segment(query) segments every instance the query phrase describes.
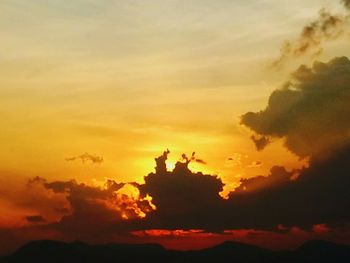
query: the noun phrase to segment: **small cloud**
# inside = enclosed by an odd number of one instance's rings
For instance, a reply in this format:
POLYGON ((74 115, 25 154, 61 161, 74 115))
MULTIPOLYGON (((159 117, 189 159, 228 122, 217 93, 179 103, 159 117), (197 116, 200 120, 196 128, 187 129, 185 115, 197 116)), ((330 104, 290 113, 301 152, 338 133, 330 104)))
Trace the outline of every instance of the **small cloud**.
POLYGON ((90 161, 95 164, 100 164, 104 161, 103 157, 94 155, 92 155, 86 152, 86 153, 83 154, 78 156, 65 158, 66 161, 74 161, 78 159, 79 159, 84 163, 88 161, 90 161))
POLYGON ((205 160, 199 159, 195 159, 195 162, 205 165, 208 163, 204 161, 205 160))
POLYGON ((255 161, 253 162, 246 167, 249 168, 255 168, 260 167, 264 164, 263 163, 262 161, 255 161))
POLYGON ((233 153, 231 156, 227 157, 225 161, 225 165, 226 167, 230 167, 241 166, 242 164, 242 158, 243 158, 242 154, 238 153, 233 153))
POLYGON ((181 162, 182 161, 188 164, 192 161, 202 164, 206 165, 207 164, 204 160, 196 158, 195 156, 195 152, 193 152, 191 156, 192 157, 187 157, 186 154, 182 154, 181 158, 181 162))
POLYGON ((251 138, 253 141, 255 145, 257 150, 260 151, 262 151, 269 143, 270 145, 270 139, 268 137, 264 136, 253 136, 255 135, 251 136, 251 138))

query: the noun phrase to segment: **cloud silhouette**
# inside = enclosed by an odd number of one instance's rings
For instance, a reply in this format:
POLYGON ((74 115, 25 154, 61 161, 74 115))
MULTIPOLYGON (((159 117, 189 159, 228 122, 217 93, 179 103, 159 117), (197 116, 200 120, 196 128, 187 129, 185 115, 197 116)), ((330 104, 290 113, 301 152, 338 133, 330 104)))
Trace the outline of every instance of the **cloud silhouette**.
POLYGON ((205 165, 208 163, 202 159, 195 159, 195 162, 205 165))
POLYGON ((194 228, 198 227, 198 223, 203 222, 202 227, 207 226, 212 228, 211 222, 215 221, 216 213, 220 212, 223 199, 218 195, 223 189, 224 183, 216 176, 199 173, 194 173, 187 167, 191 160, 196 160, 194 154, 189 158, 182 154, 182 160, 177 162, 173 171, 168 171, 160 168, 165 166, 166 159, 163 154, 161 157, 156 158, 157 162, 156 173, 152 173, 144 178, 145 182, 139 186, 140 191, 143 196, 149 195, 153 198, 152 201, 157 208, 156 210, 151 212, 145 219, 143 223, 149 228, 177 228, 180 226, 187 228, 194 228))
MULTIPOLYGON (((210 232, 219 232, 231 229, 256 229, 274 231, 281 231, 280 225, 288 229, 297 226, 311 231, 314 225, 327 224, 330 228, 342 226, 350 222, 350 212, 347 208, 350 197, 350 193, 347 188, 350 182, 350 162, 350 147, 345 145, 343 149, 339 149, 326 159, 311 158, 310 166, 301 170, 288 171, 283 167, 273 166, 269 175, 246 179, 242 179, 239 187, 229 194, 228 199, 223 199, 219 194, 225 185, 219 177, 199 172, 193 173, 188 166, 190 158, 183 158, 175 164, 175 168, 171 171, 166 170, 166 163, 169 151, 156 158, 155 172, 145 176, 143 184, 129 183, 118 183, 109 179, 103 187, 91 186, 73 181, 58 181, 50 182, 41 178, 35 178, 29 182, 41 185, 57 194, 65 194, 67 201, 71 207, 71 213, 66 215, 57 223, 48 223, 44 228, 59 231, 63 236, 76 237, 87 240, 91 240, 98 235, 101 241, 103 237, 130 233, 130 232, 150 229, 167 229, 171 230, 182 229, 200 229, 210 232), (126 191, 126 187, 130 187, 131 194, 126 191)), ((40 219, 33 217, 26 220, 33 220, 40 219)))
POLYGON ((84 163, 88 161, 90 161, 95 164, 100 164, 104 161, 103 157, 98 156, 90 154, 86 152, 86 153, 83 154, 78 156, 65 158, 66 161, 74 161, 78 159, 79 159, 84 163))
MULTIPOLYGON (((79 183, 74 180, 68 181, 55 181, 51 182, 39 177, 37 177, 29 180, 28 185, 39 185, 51 192, 51 196, 58 195, 65 196, 70 209, 68 214, 64 208, 64 214, 60 219, 55 222, 47 222, 47 224, 41 224, 39 229, 35 230, 40 233, 45 232, 50 232, 59 233, 59 236, 69 239, 77 239, 93 241, 94 240, 105 240, 117 233, 107 230, 113 225, 118 224, 122 226, 122 221, 145 217, 144 216, 156 207, 151 202, 151 198, 147 196, 141 198, 136 183, 118 183, 112 180, 107 180, 104 186, 91 186, 83 183, 79 183)), ((38 218, 31 217, 27 217, 27 221, 31 220, 31 223, 38 218)), ((123 229, 116 231, 126 233, 123 229)))
POLYGON ((325 161, 311 160, 310 167, 299 171, 293 171, 289 172, 281 167, 276 167, 272 168, 271 173, 268 177, 258 177, 251 179, 242 180, 240 187, 230 194, 228 202, 230 208, 237 212, 237 214, 226 217, 231 223, 231 227, 262 229, 273 229, 280 224, 288 226, 298 226, 305 229, 310 229, 312 225, 326 223, 334 227, 341 224, 346 225, 350 220, 350 212, 347 208, 350 195, 346 185, 350 184, 350 166, 348 161, 350 157, 350 147, 347 147, 325 161), (298 179, 293 179, 295 173, 299 173, 298 179))
POLYGON ((62 219, 65 220, 73 220, 86 218, 85 222, 88 218, 95 221, 96 217, 105 222, 109 221, 115 221, 125 219, 142 217, 144 213, 153 209, 149 201, 145 199, 133 196, 132 193, 127 193, 123 191, 128 186, 131 190, 135 190, 138 196, 137 189, 133 184, 119 183, 109 179, 103 187, 88 186, 88 185, 71 180, 66 182, 59 181, 53 182, 45 182, 44 185, 47 189, 50 189, 57 193, 67 192, 67 198, 73 209, 73 213, 70 215, 62 219))
MULTIPOLYGON (((249 112, 243 115, 241 119, 241 123, 249 128, 263 138, 270 137, 284 138, 287 148, 301 157, 328 154, 334 150, 342 147, 345 143, 349 142, 350 136, 350 123, 347 118, 350 114, 349 100, 350 96, 350 62, 348 58, 344 57, 340 57, 331 60, 327 63, 315 62, 312 67, 302 66, 292 75, 292 79, 288 82, 280 89, 274 91, 270 96, 267 107, 263 110, 258 112, 249 112)), ((257 144, 258 141, 253 136, 253 141, 257 144)), ((261 148, 267 144, 261 143, 261 148)))
POLYGON ((254 135, 252 136, 251 137, 251 138, 255 145, 257 150, 260 151, 264 149, 270 142, 270 139, 264 136, 258 136, 254 135))
POLYGON ((186 231, 199 230, 206 233, 225 233, 229 230, 246 229, 279 233, 296 232, 316 232, 321 235, 336 232, 340 229, 346 229, 350 221, 350 211, 347 206, 350 196, 348 189, 350 182, 350 146, 334 152, 325 160, 311 159, 309 168, 300 170, 288 171, 283 167, 273 167, 269 175, 241 180, 241 185, 229 194, 228 199, 224 199, 219 195, 224 185, 219 177, 198 172, 194 173, 188 167, 188 161, 179 160, 172 171, 163 170, 169 151, 156 158, 156 171, 145 176, 143 184, 129 183, 118 183, 109 179, 103 187, 91 186, 73 181, 48 181, 38 177, 30 180, 29 185, 40 185, 54 194, 64 195, 71 208, 70 212, 56 222, 42 222, 40 215, 27 216, 27 220, 31 222, 30 226, 11 233, 6 232, 16 244, 24 238, 39 238, 47 237, 66 240, 81 240, 89 242, 102 242, 135 240, 135 234, 154 229, 175 231, 181 229, 186 231))
POLYGON ((137 230, 154 229, 203 229, 207 231, 223 231, 227 229, 258 229, 274 231, 280 231, 279 225, 288 226, 288 229, 297 226, 303 229, 311 230, 314 225, 326 224, 332 227, 338 227, 348 223, 350 219, 350 213, 347 207, 350 194, 346 187, 350 182, 350 165, 348 161, 350 157, 350 147, 345 147, 326 159, 321 161, 316 158, 311 160, 310 167, 299 170, 288 171, 283 167, 273 167, 267 177, 261 176, 254 178, 241 180, 241 185, 229 194, 229 198, 225 200, 220 197, 218 193, 222 190, 223 184, 219 177, 194 173, 189 170, 186 162, 178 162, 174 170, 161 173, 152 173, 145 177, 145 183, 139 186, 141 193, 152 196, 152 201, 158 209, 150 212, 146 218, 128 223, 127 229, 137 230))

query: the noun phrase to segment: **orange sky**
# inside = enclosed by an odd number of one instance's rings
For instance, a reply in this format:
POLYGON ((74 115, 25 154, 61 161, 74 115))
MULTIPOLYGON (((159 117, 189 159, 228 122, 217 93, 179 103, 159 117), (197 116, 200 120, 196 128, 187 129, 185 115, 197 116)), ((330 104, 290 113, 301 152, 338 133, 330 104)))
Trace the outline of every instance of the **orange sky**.
MULTIPOLYGON (((269 174, 271 167, 278 165, 291 170, 308 166, 307 158, 302 160, 284 146, 284 139, 276 139, 263 151, 257 151, 250 137, 254 133, 240 124, 240 116, 249 111, 258 111, 265 108, 271 92, 280 87, 300 63, 311 65, 315 58, 311 54, 286 61, 284 67, 278 70, 269 68, 269 64, 278 57, 281 44, 287 39, 296 39, 302 27, 317 16, 318 9, 323 6, 335 12, 345 13, 340 4, 329 0, 295 0, 291 7, 288 1, 241 1, 169 1, 153 0, 146 3, 137 1, 36 1, 5 0, 0 3, 1 46, 0 57, 0 140, 0 229, 17 228, 26 225, 25 216, 44 213, 49 222, 60 221, 61 215, 44 207, 52 203, 67 203, 65 194, 54 193, 40 187, 31 193, 26 187, 27 180, 38 176, 50 181, 65 181, 72 180, 92 186, 104 187, 106 180, 143 183, 144 176, 154 171, 154 158, 167 149, 171 151, 167 164, 170 171, 183 153, 189 155, 194 151, 206 164, 190 162, 191 170, 218 175, 226 185, 221 195, 225 197, 238 186, 241 179, 269 174), (83 161, 78 158, 67 162, 66 158, 78 157, 85 153, 104 159, 100 162, 83 161), (26 199, 38 203, 38 207, 25 205, 26 199), (41 196, 49 197, 46 204, 40 202, 41 196)), ((348 35, 323 44, 324 51, 317 59, 327 61, 331 58, 349 53, 348 35)))

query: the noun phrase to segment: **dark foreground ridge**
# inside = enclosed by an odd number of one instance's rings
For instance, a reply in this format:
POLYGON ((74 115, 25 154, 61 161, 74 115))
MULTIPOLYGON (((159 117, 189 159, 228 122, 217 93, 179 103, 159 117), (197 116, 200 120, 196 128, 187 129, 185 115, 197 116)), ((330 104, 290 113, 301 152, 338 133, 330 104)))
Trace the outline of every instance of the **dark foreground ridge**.
POLYGON ((226 242, 212 248, 195 251, 179 251, 167 250, 160 245, 152 244, 116 244, 90 245, 80 242, 67 243, 56 241, 50 241, 44 240, 30 242, 17 250, 14 254, 0 259, 0 262, 67 262, 71 263, 78 262, 166 262, 178 263, 176 262, 187 262, 191 263, 202 262, 211 262, 259 263, 320 263, 327 262, 346 263, 350 263, 350 246, 346 245, 341 245, 325 241, 311 241, 306 243, 294 251, 272 251, 254 246, 235 242, 226 242))

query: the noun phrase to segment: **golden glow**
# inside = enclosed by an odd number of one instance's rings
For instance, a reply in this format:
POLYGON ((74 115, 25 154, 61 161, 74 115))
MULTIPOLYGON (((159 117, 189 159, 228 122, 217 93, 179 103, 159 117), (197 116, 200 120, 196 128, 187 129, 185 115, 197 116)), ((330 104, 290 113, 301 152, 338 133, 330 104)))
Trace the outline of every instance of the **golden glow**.
POLYGON ((141 197, 138 188, 130 184, 127 184, 115 192, 114 198, 110 201, 110 205, 121 214, 122 219, 126 220, 136 218, 145 218, 149 212, 156 209, 156 206, 152 202, 152 198, 148 195, 143 198, 141 197), (146 207, 140 203, 147 202, 147 207, 146 207))
MULTIPOLYGON (((1 46, 0 81, 0 118, 1 122, 0 173, 0 193, 6 192, 9 181, 18 187, 27 179, 36 176, 65 181, 73 179, 92 185, 97 184, 102 187, 106 177, 121 182, 143 182, 143 177, 154 170, 154 158, 168 148, 172 151, 166 167, 171 171, 183 152, 189 154, 194 151, 208 164, 190 163, 190 169, 218 175, 226 185, 221 195, 225 197, 239 184, 240 179, 267 174, 273 165, 282 165, 292 169, 306 164, 284 148, 282 140, 275 142, 262 152, 257 152, 249 137, 249 131, 239 126, 239 116, 246 112, 264 108, 269 94, 284 81, 290 70, 276 74, 266 70, 264 65, 278 54, 279 45, 284 39, 294 37, 295 30, 311 19, 323 2, 337 9, 337 4, 324 0, 308 0, 306 9, 304 0, 295 0, 291 6, 279 1, 264 1, 268 7, 261 12, 260 4, 247 1, 184 1, 183 5, 176 1, 151 0, 144 4, 140 1, 72 1, 68 10, 65 1, 39 1, 0 1, 1 46), (78 156, 87 152, 103 157, 104 162, 100 164, 64 161, 67 157, 78 156), (8 170, 17 176, 8 176, 8 170), (307 10, 300 15, 299 9, 307 10)), ((127 207, 122 213, 122 218, 143 217, 147 214, 137 203, 140 197, 135 187, 128 185, 116 192, 116 202, 127 207)), ((9 194, 0 201, 0 214, 13 214, 14 222, 22 222, 25 215, 42 211, 23 211, 13 195, 9 194)), ((60 220, 58 215, 44 211, 50 221, 60 220)), ((322 55, 324 59, 337 55, 338 49, 322 55)), ((348 50, 348 41, 339 44, 339 51, 348 50)), ((0 218, 0 226, 12 225, 5 218, 0 218)), ((151 197, 145 197, 153 209, 151 197)), ((293 62, 286 68, 295 68, 293 62)))
POLYGON ((173 170, 175 167, 175 163, 173 162, 168 161, 167 160, 166 165, 168 171, 173 171, 173 170))

